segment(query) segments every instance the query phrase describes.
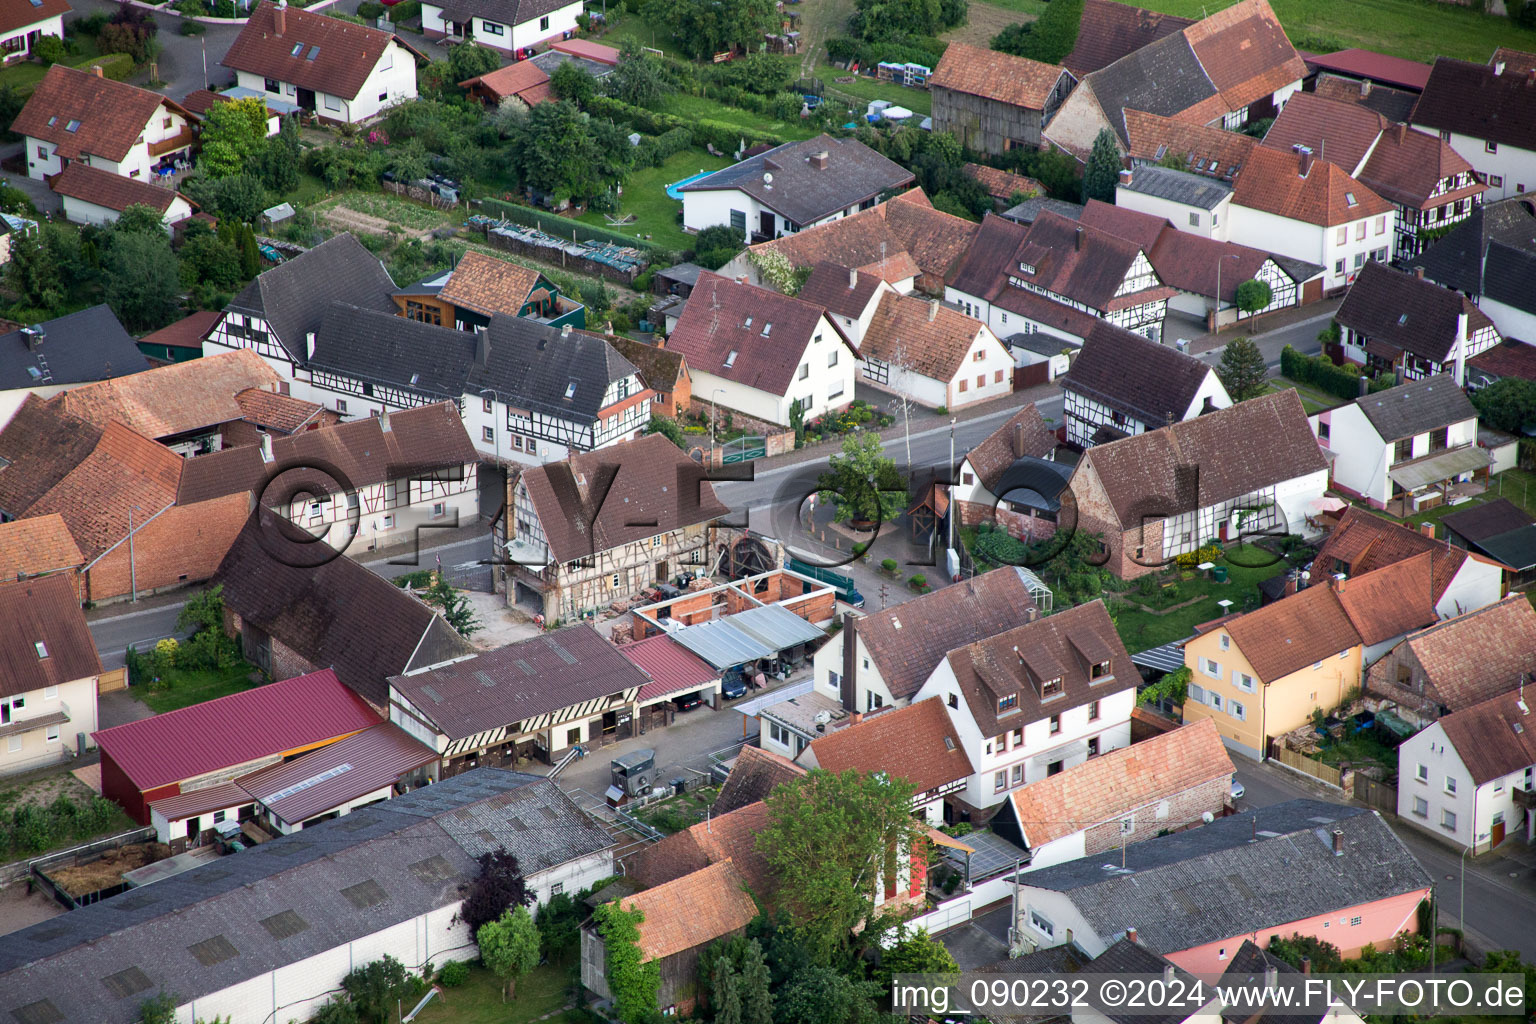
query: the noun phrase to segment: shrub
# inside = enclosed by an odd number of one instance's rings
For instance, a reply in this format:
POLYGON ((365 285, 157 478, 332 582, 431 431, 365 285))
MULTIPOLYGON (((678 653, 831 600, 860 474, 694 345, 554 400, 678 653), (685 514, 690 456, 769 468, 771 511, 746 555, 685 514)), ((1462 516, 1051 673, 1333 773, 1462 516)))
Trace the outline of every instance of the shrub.
POLYGON ((183 19, 179 26, 179 33, 184 36, 198 36, 204 34, 206 30, 206 26, 201 22, 189 19, 183 19))
MULTIPOLYGON (((1281 352, 1281 371, 1283 375, 1299 383, 1309 384, 1337 397, 1347 400, 1353 400, 1359 396, 1359 380, 1362 375, 1356 370, 1336 365, 1325 356, 1306 356, 1287 345, 1281 352)), ((1395 386, 1396 379, 1387 375, 1370 381, 1368 391, 1375 392, 1395 386)))
POLYGON ((384 5, 376 0, 363 0, 358 6, 356 12, 359 17, 372 21, 384 15, 386 9, 384 5))
POLYGON ((421 5, 420 0, 402 0, 389 9, 389 17, 391 22, 396 25, 420 17, 421 11, 421 5))
POLYGON ((443 967, 439 975, 439 981, 446 987, 452 988, 461 986, 467 982, 469 975, 469 968, 463 961, 451 961, 443 967))
POLYGON ((63 40, 56 36, 50 35, 45 35, 39 38, 33 49, 33 53, 43 65, 50 65, 64 61, 68 55, 68 49, 63 40))
POLYGON ((924 574, 915 574, 910 578, 908 582, 912 589, 920 592, 928 588, 928 584, 924 574))
POLYGON ((1224 551, 1219 544, 1207 544, 1202 546, 1196 551, 1177 556, 1176 563, 1180 569, 1192 569, 1203 563, 1219 561, 1224 551))
POLYGON ((890 558, 882 559, 881 568, 888 573, 896 573, 899 567, 897 560, 890 558))
POLYGON ((987 533, 978 535, 975 546, 977 556, 996 566, 1020 566, 1029 564, 1029 554, 1027 545, 1010 535, 1005 530, 994 528, 987 533))

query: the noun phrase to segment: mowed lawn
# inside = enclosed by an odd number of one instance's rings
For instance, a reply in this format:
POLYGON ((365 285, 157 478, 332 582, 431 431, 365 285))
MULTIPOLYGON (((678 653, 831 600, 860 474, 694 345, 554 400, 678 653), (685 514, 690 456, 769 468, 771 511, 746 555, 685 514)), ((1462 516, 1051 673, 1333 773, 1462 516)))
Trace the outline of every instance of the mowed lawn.
MULTIPOLYGON (((565 963, 543 964, 518 981, 512 1000, 503 1000, 503 985, 499 978, 476 961, 470 964, 469 978, 463 986, 442 989, 442 995, 434 999, 416 1019, 421 1024, 528 1024, 550 1014, 557 1014, 572 1002, 569 992, 569 965, 565 963)), ((567 1016, 578 1022, 582 1019, 574 1012, 549 1017, 549 1024, 564 1024, 567 1016)))
MULTIPOLYGON (((1297 49, 1326 51, 1334 48, 1361 47, 1431 64, 1436 56, 1448 56, 1486 64, 1496 46, 1503 45, 1526 51, 1536 50, 1536 31, 1519 28, 1503 16, 1481 14, 1467 7, 1427 0, 1269 0, 1297 49)), ((1228 5, 1210 0, 1135 0, 1135 5, 1183 17, 1198 19, 1228 5)))
MULTIPOLYGON (((1228 582, 1217 584, 1212 574, 1195 570, 1181 571, 1173 567, 1157 576, 1159 584, 1175 580, 1179 595, 1176 604, 1198 598, 1188 605, 1162 614, 1131 607, 1120 607, 1114 612, 1117 629, 1128 651, 1134 653, 1191 636, 1196 625, 1220 617, 1225 611, 1217 602, 1224 599, 1232 600, 1232 611, 1243 610, 1245 599, 1257 597, 1259 582, 1285 570, 1286 563, 1268 550, 1250 545, 1237 545, 1227 551, 1217 564, 1227 568, 1228 582)), ((1117 597, 1129 602, 1144 600, 1134 586, 1117 597)))
POLYGON ((862 103, 854 112, 854 120, 862 119, 870 101, 885 100, 913 111, 916 119, 931 115, 932 101, 930 91, 920 88, 912 88, 859 75, 853 83, 838 83, 834 80, 839 77, 847 77, 847 72, 828 65, 817 67, 816 75, 823 83, 828 91, 827 102, 837 102, 839 97, 832 96, 831 92, 843 93, 858 98, 862 103))
POLYGON ((797 117, 788 121, 775 120, 770 114, 760 114, 739 108, 728 106, 710 98, 673 93, 665 97, 657 109, 662 112, 689 119, 705 119, 734 125, 746 130, 770 133, 787 141, 795 141, 810 138, 816 131, 797 117))
POLYGON ((618 216, 634 213, 636 220, 632 223, 612 227, 603 214, 589 211, 578 217, 580 221, 632 236, 650 236, 650 241, 665 248, 683 250, 693 248, 693 237, 683 231, 678 216, 683 204, 666 196, 665 187, 701 172, 718 170, 734 162, 728 157, 715 157, 700 149, 690 149, 670 157, 660 168, 650 167, 631 172, 624 183, 618 216))
POLYGON ((254 688, 249 676, 255 670, 253 665, 244 662, 230 669, 190 670, 172 668, 164 678, 169 687, 159 692, 151 692, 146 684, 133 686, 129 692, 159 714, 197 704, 254 688))

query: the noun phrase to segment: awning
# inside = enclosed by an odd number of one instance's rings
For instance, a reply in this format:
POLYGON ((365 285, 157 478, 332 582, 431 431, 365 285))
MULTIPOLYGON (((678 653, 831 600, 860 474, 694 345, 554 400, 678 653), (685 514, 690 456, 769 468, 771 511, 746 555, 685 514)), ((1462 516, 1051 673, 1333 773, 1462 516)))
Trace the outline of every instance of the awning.
POLYGON ((1374 338, 1369 338, 1364 346, 1367 354, 1378 358, 1393 364, 1402 354, 1403 350, 1384 341, 1374 338))
POLYGON ((763 710, 790 699, 812 693, 815 685, 814 679, 807 679, 799 682, 790 684, 733 705, 732 709, 748 717, 755 717, 763 710))
POLYGON ((927 837, 937 845, 954 849, 968 854, 975 853, 975 848, 965 844, 954 838, 936 829, 929 827, 927 831, 927 837))
POLYGON ((1439 483, 1474 470, 1487 468, 1489 464, 1489 454, 1475 445, 1448 450, 1433 456, 1400 466, 1389 471, 1392 481, 1410 492, 1432 484, 1439 483))
POLYGON ((1130 658, 1135 665, 1163 672, 1173 672, 1185 666, 1184 651, 1185 640, 1179 640, 1133 654, 1130 658))
POLYGON ((8 736, 32 731, 46 727, 68 723, 70 719, 67 713, 60 711, 33 718, 15 720, 0 727, 0 737, 8 736))

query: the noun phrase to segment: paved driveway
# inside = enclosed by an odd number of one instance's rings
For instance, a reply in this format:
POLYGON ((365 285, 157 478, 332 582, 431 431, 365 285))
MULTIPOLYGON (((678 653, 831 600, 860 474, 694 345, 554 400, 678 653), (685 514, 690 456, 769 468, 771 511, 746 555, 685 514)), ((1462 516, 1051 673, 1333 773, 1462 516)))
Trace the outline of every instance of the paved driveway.
MULTIPOLYGON (((157 60, 159 76, 164 83, 163 93, 177 101, 210 83, 219 86, 234 83, 234 73, 218 64, 243 26, 237 25, 205 25, 206 32, 201 36, 182 36, 179 32, 181 18, 154 12, 152 17, 159 26, 158 38, 163 48, 157 60), (203 72, 205 55, 207 66, 206 80, 203 72)), ((118 3, 103 0, 74 0, 75 16, 83 17, 96 11, 115 12, 118 3)), ((135 79, 135 84, 144 84, 145 74, 135 79)))

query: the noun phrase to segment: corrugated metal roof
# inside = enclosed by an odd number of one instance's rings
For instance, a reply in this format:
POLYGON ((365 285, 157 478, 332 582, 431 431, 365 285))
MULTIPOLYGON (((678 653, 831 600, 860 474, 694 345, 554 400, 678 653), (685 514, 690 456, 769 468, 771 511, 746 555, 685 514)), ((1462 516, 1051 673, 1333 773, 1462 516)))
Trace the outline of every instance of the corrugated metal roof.
POLYGON ((1130 655, 1132 662, 1137 665, 1164 672, 1171 672, 1184 667, 1184 647, 1187 639, 1169 643, 1130 655))
POLYGON ((218 785, 194 790, 154 801, 149 806, 151 811, 160 813, 167 821, 172 823, 215 811, 238 807, 251 802, 250 794, 234 782, 226 782, 218 785))
POLYGON ((770 657, 776 653, 775 649, 732 625, 725 618, 685 627, 670 636, 719 670, 770 657))
POLYGON ((670 636, 660 635, 620 648, 624 656, 648 673, 652 681, 641 688, 637 699, 642 703, 678 692, 696 689, 719 678, 720 673, 687 649, 677 644, 670 636))
POLYGON ((279 753, 332 740, 379 724, 381 719, 362 698, 341 683, 332 669, 319 671, 94 733, 98 746, 144 791, 279 753))
POLYGON ((777 652, 802 644, 826 638, 826 632, 779 604, 772 604, 747 610, 730 616, 725 620, 735 628, 771 647, 777 652))
POLYGON ((383 723, 287 762, 266 767, 235 779, 236 783, 283 821, 295 824, 394 783, 405 774, 434 761, 438 754, 391 723, 383 723))

